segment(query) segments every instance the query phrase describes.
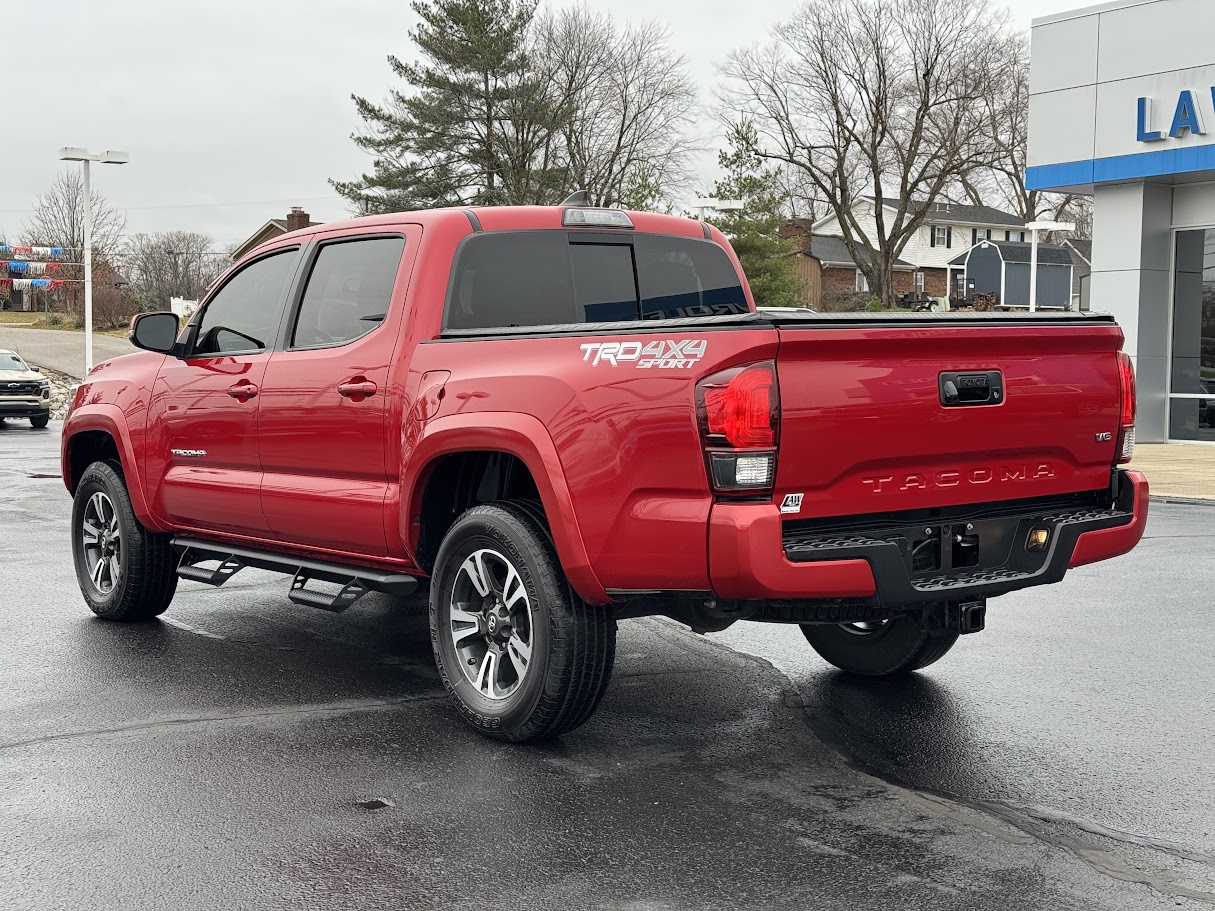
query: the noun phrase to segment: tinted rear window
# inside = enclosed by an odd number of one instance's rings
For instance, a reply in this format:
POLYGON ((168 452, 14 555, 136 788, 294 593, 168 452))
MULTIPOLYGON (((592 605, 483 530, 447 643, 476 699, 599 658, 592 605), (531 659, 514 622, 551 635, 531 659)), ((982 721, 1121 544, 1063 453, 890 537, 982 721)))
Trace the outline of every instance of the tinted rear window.
POLYGON ((457 255, 445 318, 446 329, 465 329, 603 322, 747 312, 749 307, 734 268, 723 250, 712 242, 664 235, 636 234, 614 236, 560 231, 479 233, 465 241, 457 255))
POLYGON ((748 312, 749 308, 734 267, 722 249, 715 244, 707 241, 657 235, 641 235, 636 238, 635 251, 640 292, 642 318, 655 319, 748 312))

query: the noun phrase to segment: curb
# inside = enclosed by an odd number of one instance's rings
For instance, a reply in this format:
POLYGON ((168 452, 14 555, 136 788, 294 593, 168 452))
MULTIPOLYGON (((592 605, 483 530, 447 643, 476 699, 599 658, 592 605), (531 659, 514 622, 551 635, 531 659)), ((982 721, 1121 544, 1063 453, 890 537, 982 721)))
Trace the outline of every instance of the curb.
POLYGON ((1165 494, 1166 495, 1150 495, 1150 501, 1156 503, 1183 505, 1215 506, 1215 498, 1204 498, 1173 496, 1165 494))

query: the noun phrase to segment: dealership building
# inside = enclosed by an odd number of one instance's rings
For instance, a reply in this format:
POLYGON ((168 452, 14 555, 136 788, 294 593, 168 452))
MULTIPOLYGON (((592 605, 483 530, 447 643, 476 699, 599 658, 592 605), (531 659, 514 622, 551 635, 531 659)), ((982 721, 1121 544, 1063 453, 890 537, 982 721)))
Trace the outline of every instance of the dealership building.
POLYGON ((1027 185, 1032 189, 1092 194, 1094 211, 1089 308, 1114 314, 1126 335, 1126 349, 1135 359, 1139 392, 1137 436, 1140 441, 1215 441, 1215 39, 1215 0, 1121 0, 1038 19, 1033 22, 1027 185))

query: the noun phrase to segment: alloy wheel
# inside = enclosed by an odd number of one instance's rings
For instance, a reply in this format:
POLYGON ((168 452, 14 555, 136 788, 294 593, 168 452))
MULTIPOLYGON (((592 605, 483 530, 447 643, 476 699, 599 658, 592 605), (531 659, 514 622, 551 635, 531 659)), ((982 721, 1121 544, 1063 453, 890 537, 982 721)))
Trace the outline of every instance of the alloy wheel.
POLYGON ((86 567, 91 584, 102 595, 109 595, 120 582, 122 569, 122 537, 118 513, 111 499, 103 492, 98 491, 91 497, 86 505, 82 519, 81 536, 86 567))
POLYGON ((529 671, 533 652, 533 616, 532 605, 519 571, 507 557, 493 549, 480 549, 467 556, 457 572, 451 595, 449 632, 463 674, 481 696, 493 700, 507 699, 518 690, 529 671))

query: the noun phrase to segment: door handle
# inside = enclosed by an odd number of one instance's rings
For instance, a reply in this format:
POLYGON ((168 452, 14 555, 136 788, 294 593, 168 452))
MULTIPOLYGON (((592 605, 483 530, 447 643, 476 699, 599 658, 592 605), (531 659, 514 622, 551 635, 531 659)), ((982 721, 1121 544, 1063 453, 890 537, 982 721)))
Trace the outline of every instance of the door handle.
POLYGON ((253 397, 257 395, 259 391, 258 385, 247 382, 232 385, 228 390, 228 393, 231 397, 239 399, 245 399, 253 397))
POLYGON ((378 386, 374 381, 364 381, 343 383, 338 385, 338 391, 341 396, 349 398, 359 397, 359 398, 372 396, 377 392, 378 386))

